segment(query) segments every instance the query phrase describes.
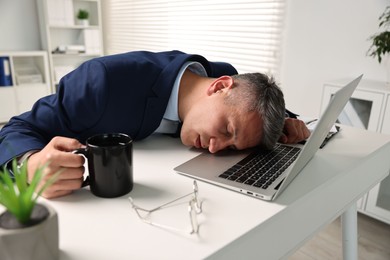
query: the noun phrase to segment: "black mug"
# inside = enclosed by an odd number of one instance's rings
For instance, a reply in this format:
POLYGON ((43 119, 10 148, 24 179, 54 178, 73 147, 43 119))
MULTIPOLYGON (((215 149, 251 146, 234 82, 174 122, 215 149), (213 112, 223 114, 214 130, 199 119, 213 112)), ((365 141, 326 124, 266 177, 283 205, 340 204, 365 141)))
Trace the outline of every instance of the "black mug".
POLYGON ((133 174, 132 151, 132 140, 130 136, 120 133, 111 133, 107 134, 101 134, 93 136, 87 139, 85 148, 78 149, 73 153, 82 154, 86 157, 88 164, 89 175, 83 185, 83 186, 90 185, 90 189, 93 194, 99 197, 110 198, 118 197, 129 193, 133 187, 133 174))

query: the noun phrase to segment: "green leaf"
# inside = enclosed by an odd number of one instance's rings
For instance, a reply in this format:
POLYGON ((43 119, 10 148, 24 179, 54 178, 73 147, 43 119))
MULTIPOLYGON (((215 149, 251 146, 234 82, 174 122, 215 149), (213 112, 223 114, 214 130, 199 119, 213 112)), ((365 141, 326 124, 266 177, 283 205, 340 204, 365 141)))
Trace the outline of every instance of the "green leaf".
POLYGON ((33 198, 34 193, 38 186, 38 185, 42 178, 44 167, 39 167, 36 171, 32 179, 28 188, 25 192, 25 199, 31 201, 31 202, 35 202, 37 200, 33 198))
POLYGON ((9 193, 7 188, 5 186, 1 185, 0 186, 0 194, 3 194, 0 197, 0 203, 6 207, 6 208, 11 211, 9 212, 13 212, 17 209, 14 206, 13 199, 7 194, 9 193))
MULTIPOLYGON (((390 53, 390 32, 386 30, 379 33, 373 35, 368 39, 372 41, 372 43, 367 52, 367 55, 378 59, 378 62, 381 63, 383 59, 381 58, 389 53, 390 53)), ((379 28, 387 28, 390 24, 390 6, 387 6, 384 12, 380 15, 379 20, 379 28)))
POLYGON ((62 170, 57 172, 52 176, 50 177, 37 193, 38 196, 37 197, 41 196, 42 193, 57 180, 59 175, 61 174, 62 170))
MULTIPOLYGON (((21 192, 23 192, 27 189, 28 185, 28 175, 27 166, 27 162, 24 162, 20 168, 16 165, 16 169, 17 167, 20 174, 17 174, 19 182, 17 182, 18 188, 18 190, 21 192)), ((15 164, 17 163, 15 162, 14 162, 15 164)))
POLYGON ((8 171, 9 170, 5 170, 2 172, 0 172, 0 176, 1 180, 0 185, 0 203, 6 207, 13 215, 17 214, 20 210, 19 204, 17 202, 17 197, 18 195, 16 191, 15 192, 15 187, 8 171))
MULTIPOLYGON (((19 191, 22 192, 27 186, 27 182, 26 178, 27 174, 27 170, 25 169, 20 169, 17 164, 17 162, 15 159, 12 163, 12 167, 14 174, 15 182, 17 186, 19 191)), ((25 164, 21 167, 26 167, 26 164, 25 164)))
POLYGON ((8 195, 8 196, 10 199, 15 198, 17 197, 13 182, 9 174, 7 173, 2 173, 2 177, 3 185, 7 192, 3 195, 8 195))
POLYGON ((13 214, 17 218, 19 222, 24 223, 28 222, 30 220, 32 211, 38 198, 42 193, 45 190, 56 181, 60 172, 54 174, 37 190, 44 175, 44 170, 47 166, 47 164, 37 169, 33 176, 30 184, 28 184, 28 180, 27 161, 19 168, 15 159, 12 163, 15 183, 10 176, 9 172, 5 167, 3 171, 0 171, 0 203, 5 206, 7 210, 13 214))

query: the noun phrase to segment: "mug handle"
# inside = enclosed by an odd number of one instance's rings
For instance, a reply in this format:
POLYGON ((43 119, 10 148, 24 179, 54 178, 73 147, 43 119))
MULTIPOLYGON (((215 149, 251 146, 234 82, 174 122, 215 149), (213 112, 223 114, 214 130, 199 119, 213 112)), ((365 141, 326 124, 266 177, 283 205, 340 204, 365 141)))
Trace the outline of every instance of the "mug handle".
MULTIPOLYGON (((87 152, 87 148, 81 148, 77 149, 71 152, 74 154, 79 154, 83 155, 88 161, 87 152)), ((90 179, 88 175, 85 180, 83 182, 81 187, 84 187, 89 185, 90 183, 90 179)))

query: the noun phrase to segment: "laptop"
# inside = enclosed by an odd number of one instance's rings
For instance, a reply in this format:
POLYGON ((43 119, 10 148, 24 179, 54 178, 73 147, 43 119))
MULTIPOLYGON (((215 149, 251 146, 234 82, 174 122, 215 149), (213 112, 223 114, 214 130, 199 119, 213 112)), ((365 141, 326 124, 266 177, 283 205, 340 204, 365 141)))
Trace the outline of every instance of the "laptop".
POLYGON ((293 145, 277 144, 274 149, 268 151, 256 148, 239 151, 226 150, 213 154, 205 152, 194 158, 174 168, 177 173, 216 185, 254 197, 259 199, 268 200, 273 200, 285 190, 285 189, 301 171, 318 150, 336 121, 341 112, 359 83, 363 75, 361 75, 346 85, 334 94, 328 105, 304 146, 300 145, 293 145))

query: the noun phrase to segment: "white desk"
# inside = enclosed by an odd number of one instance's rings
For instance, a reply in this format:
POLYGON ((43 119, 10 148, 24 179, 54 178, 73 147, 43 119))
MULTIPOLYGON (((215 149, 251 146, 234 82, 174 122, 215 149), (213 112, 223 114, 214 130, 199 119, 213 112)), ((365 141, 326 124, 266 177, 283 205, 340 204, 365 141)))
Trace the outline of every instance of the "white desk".
MULTIPOLYGON (((84 189, 66 197, 46 202, 52 205, 59 214, 61 260, 72 259, 78 260, 89 259, 206 259, 280 259, 291 254, 313 235, 340 215, 360 198, 366 192, 388 175, 390 167, 390 136, 344 127, 342 131, 322 149, 315 156, 303 171, 275 202, 266 202, 198 181, 200 199, 204 199, 203 213, 199 218, 200 225, 199 235, 190 235, 173 232, 143 223, 136 215, 125 196, 114 199, 105 199, 94 197, 89 191, 84 189)), ((134 161, 135 187, 130 194, 138 205, 150 208, 190 192, 192 188, 192 179, 176 174, 172 169, 181 163, 195 156, 201 152, 184 147, 178 139, 162 136, 154 136, 135 144, 134 161)), ((179 226, 190 224, 185 204, 156 213, 154 220, 179 226)), ((352 215, 357 213, 352 208, 352 215)))

